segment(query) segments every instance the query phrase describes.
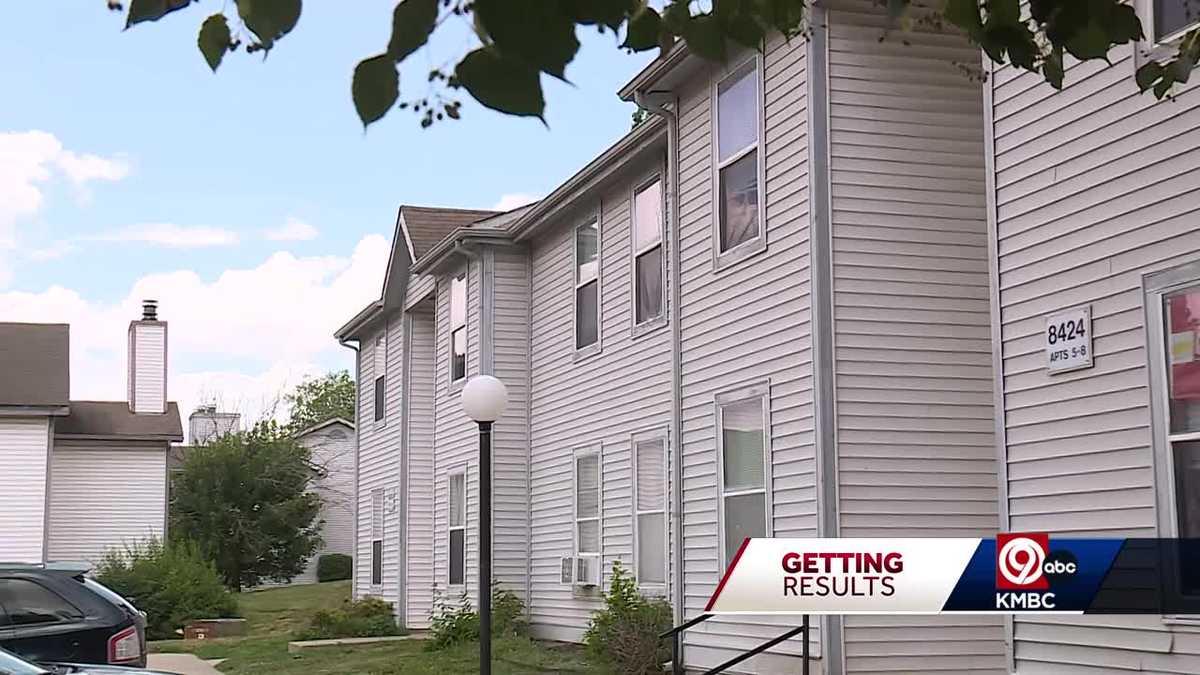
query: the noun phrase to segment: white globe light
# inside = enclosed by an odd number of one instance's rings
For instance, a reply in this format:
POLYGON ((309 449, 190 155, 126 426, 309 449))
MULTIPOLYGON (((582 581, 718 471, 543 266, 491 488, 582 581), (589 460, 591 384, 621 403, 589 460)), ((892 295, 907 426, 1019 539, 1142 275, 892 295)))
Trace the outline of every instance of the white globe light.
POLYGON ((480 375, 470 379, 463 388, 461 399, 464 413, 476 422, 492 422, 498 419, 503 413, 507 404, 508 396, 505 385, 498 379, 489 375, 480 375))

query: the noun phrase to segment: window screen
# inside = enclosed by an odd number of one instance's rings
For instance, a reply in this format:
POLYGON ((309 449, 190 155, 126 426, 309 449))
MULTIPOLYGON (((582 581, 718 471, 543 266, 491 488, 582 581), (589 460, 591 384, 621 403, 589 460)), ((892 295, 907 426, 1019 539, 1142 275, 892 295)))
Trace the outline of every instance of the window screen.
POLYGON ((575 305, 576 309, 575 324, 576 350, 595 344, 599 338, 599 223, 595 218, 575 229, 575 305))
POLYGON ((1200 0, 1155 0, 1154 5, 1155 39, 1163 39, 1180 32, 1200 20, 1200 0))
POLYGON ((577 553, 600 553, 600 479, 599 454, 592 453, 577 456, 575 462, 576 501, 575 506, 577 526, 577 553))
POLYGON ((758 74, 755 61, 751 61, 720 83, 717 92, 717 125, 718 129, 717 152, 720 238, 719 251, 726 252, 761 235, 758 176, 759 112, 758 74))
POLYGON ((661 184, 656 180, 637 192, 634 198, 634 281, 635 322, 641 323, 661 316, 663 305, 662 233, 663 229, 663 216, 661 184))
POLYGON ((665 524, 667 489, 665 458, 665 442, 661 439, 639 441, 635 443, 637 555, 637 580, 642 583, 666 583, 666 556, 665 543, 667 539, 665 524))
POLYGON ((746 537, 766 537, 766 509, 764 397, 757 397, 720 406, 720 422, 722 473, 722 526, 724 530, 724 542, 725 564, 729 564, 746 537))

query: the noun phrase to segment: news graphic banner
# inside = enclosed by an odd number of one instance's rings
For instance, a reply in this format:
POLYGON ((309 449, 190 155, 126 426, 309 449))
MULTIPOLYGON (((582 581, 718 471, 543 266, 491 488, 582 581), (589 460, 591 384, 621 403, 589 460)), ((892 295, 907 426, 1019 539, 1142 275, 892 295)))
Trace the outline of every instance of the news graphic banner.
POLYGON ((1200 540, 1154 539, 1084 539, 1051 537, 1044 533, 999 534, 995 539, 970 538, 836 539, 747 539, 732 561, 707 606, 706 612, 718 614, 909 614, 972 613, 1134 613, 1157 614, 1196 613, 1200 596, 1200 540))

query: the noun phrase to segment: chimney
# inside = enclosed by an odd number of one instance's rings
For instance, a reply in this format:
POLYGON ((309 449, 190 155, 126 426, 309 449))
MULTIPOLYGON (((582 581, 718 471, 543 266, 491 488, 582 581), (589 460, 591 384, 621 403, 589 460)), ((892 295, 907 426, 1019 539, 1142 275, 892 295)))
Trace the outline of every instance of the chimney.
POLYGON ((167 370, 167 323, 157 319, 157 300, 144 300, 142 318, 130 322, 128 333, 128 401, 131 412, 138 414, 164 414, 166 410, 167 370))

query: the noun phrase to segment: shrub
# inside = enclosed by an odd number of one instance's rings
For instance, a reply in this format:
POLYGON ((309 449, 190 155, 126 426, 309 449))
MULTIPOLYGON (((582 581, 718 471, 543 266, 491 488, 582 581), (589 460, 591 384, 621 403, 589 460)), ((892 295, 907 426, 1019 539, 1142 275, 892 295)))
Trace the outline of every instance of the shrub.
POLYGON ((318 557, 317 570, 317 578, 319 582, 341 581, 350 579, 352 575, 352 557, 344 554, 325 554, 318 557))
POLYGON ((172 541, 165 544, 154 537, 143 542, 126 545, 123 550, 109 550, 95 570, 98 581, 125 597, 147 614, 147 633, 149 639, 165 639, 177 637, 175 630, 190 621, 198 619, 233 617, 238 615, 236 599, 224 586, 215 566, 201 555, 197 547, 190 542, 172 541))
MULTIPOLYGON (((430 636, 426 643, 427 650, 439 650, 479 639, 479 617, 465 591, 460 595, 458 605, 451 605, 440 598, 435 598, 434 607, 431 613, 431 625, 430 636)), ((492 628, 493 638, 509 636, 526 636, 528 632, 524 603, 517 595, 494 584, 492 591, 492 628)))
POLYGON ((593 615, 584 637, 585 648, 590 658, 616 672, 632 675, 645 675, 662 672, 662 664, 670 658, 669 646, 658 636, 671 628, 672 611, 669 604, 662 599, 650 599, 641 595, 632 576, 618 562, 614 560, 612 577, 609 589, 605 596, 605 607, 593 615))
POLYGON ((308 627, 298 632, 295 637, 300 640, 309 640, 362 637, 377 637, 397 635, 402 633, 395 621, 392 604, 377 598, 368 597, 355 601, 346 601, 341 607, 327 610, 318 610, 311 619, 308 627))

